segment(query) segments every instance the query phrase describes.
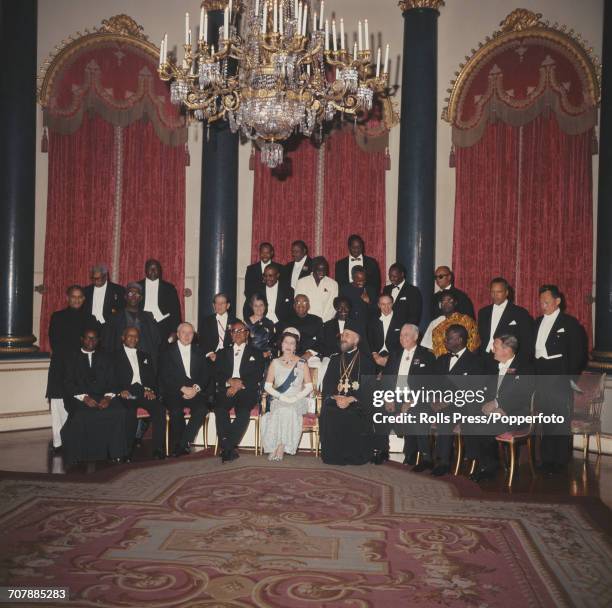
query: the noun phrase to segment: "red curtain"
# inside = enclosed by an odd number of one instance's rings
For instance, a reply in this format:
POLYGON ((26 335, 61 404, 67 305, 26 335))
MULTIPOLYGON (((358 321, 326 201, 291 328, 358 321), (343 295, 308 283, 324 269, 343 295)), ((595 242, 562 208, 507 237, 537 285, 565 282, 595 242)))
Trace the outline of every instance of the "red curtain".
POLYGON ((150 122, 138 121, 124 128, 124 148, 119 280, 122 284, 143 278, 145 260, 152 257, 159 260, 163 268, 163 278, 176 285, 183 306, 185 255, 185 149, 181 146, 170 146, 161 142, 150 122))
POLYGON ((516 271, 519 152, 518 130, 500 122, 488 126, 482 140, 470 147, 456 149, 456 195, 454 221, 453 262, 457 285, 468 293, 472 299, 476 310, 489 303, 489 280, 496 276, 503 276, 513 283, 516 271))
POLYGON ((316 181, 318 150, 309 140, 302 139, 286 152, 285 164, 277 169, 271 170, 261 163, 259 152, 255 156, 252 225, 252 249, 251 258, 254 263, 258 258, 258 247, 260 242, 267 241, 274 245, 276 262, 285 263, 290 261, 290 246, 292 241, 300 239, 307 243, 312 254, 314 248, 316 181))
POLYGON ((100 261, 111 259, 114 200, 114 127, 96 115, 86 115, 78 131, 71 135, 63 135, 49 131, 48 191, 44 269, 44 291, 42 301, 39 344, 42 351, 49 351, 48 330, 51 312, 66 306, 65 289, 71 283, 85 284, 89 282, 89 268, 100 261))
POLYGON ((532 313, 539 314, 537 287, 545 282, 557 284, 566 297, 567 311, 578 318, 591 338, 591 304, 587 299, 592 292, 593 254, 593 218, 591 129, 579 135, 567 135, 561 131, 555 118, 542 116, 523 127, 520 214, 518 249, 519 270, 515 281, 517 297, 532 313))
POLYGON ((356 142, 352 129, 345 128, 332 134, 326 141, 325 166, 322 253, 329 261, 332 273, 337 260, 347 255, 347 237, 354 233, 360 234, 365 242, 367 255, 375 258, 379 262, 383 279, 386 274, 386 236, 385 232, 386 220, 385 179, 386 161, 384 152, 365 152, 356 142))
POLYGON ((568 312, 578 318, 590 337, 591 319, 591 304, 586 301, 592 290, 593 248, 591 129, 580 135, 567 135, 561 131, 554 116, 540 116, 520 129, 500 123, 488 125, 483 138, 472 147, 457 149, 456 199, 453 250, 453 263, 458 285, 471 295, 476 309, 489 303, 488 284, 495 275, 505 276, 514 287, 517 303, 526 307, 536 317, 539 313, 537 289, 543 283, 556 283, 566 295, 568 312))

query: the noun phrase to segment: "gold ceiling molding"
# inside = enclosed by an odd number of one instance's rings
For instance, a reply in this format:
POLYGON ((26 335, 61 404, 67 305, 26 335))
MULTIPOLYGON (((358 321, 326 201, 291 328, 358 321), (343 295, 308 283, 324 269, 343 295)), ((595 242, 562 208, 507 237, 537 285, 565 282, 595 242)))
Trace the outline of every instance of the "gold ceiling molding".
POLYGON ((103 20, 100 28, 96 27, 91 30, 86 28, 83 33, 79 31, 65 39, 56 46, 42 65, 39 72, 37 93, 39 102, 43 108, 47 108, 56 76, 71 59, 76 54, 84 48, 102 41, 110 42, 129 43, 149 54, 157 61, 159 54, 159 48, 152 43, 144 33, 143 27, 128 15, 122 14, 103 20))
MULTIPOLYGON (((229 0, 202 0, 201 7, 208 11, 224 11, 229 4, 229 0)), ((234 0, 233 3, 234 10, 239 11, 242 7, 242 3, 238 0, 234 0)))
POLYGON ((421 9, 426 8, 435 10, 439 12, 440 8, 445 5, 445 0, 400 0, 398 4, 403 13, 413 9, 421 9))
POLYGON ((459 70, 455 72, 455 79, 451 81, 451 87, 446 90, 449 95, 445 100, 446 104, 442 112, 442 119, 452 124, 456 121, 464 88, 470 83, 471 76, 477 73, 482 63, 488 60, 490 56, 502 47, 527 37, 541 38, 549 44, 559 45, 581 69, 588 88, 585 93, 593 105, 598 105, 601 97, 601 64, 594 52, 580 34, 564 25, 541 20, 542 14, 520 8, 511 12, 500 24, 500 29, 493 32, 492 36, 487 36, 484 42, 480 42, 477 49, 471 49, 471 55, 465 57, 465 61, 459 65, 459 70))

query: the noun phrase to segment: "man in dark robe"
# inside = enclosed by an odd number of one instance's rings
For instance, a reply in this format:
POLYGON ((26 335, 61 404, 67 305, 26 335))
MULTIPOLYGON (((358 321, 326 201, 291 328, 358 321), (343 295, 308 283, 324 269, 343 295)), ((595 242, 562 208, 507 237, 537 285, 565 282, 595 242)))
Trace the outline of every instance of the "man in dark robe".
POLYGON ((116 382, 113 362, 108 353, 96 350, 99 341, 97 329, 86 329, 81 337, 81 349, 73 353, 66 362, 65 386, 66 401, 69 414, 68 419, 61 432, 65 464, 70 465, 80 462, 88 462, 110 459, 118 462, 126 458, 128 453, 128 445, 126 431, 126 411, 120 400, 116 398, 116 382))
POLYGON ((341 352, 331 356, 323 382, 323 405, 320 417, 320 430, 322 459, 324 463, 338 465, 365 464, 372 460, 374 439, 372 398, 375 373, 375 365, 369 353, 363 352, 358 348, 361 335, 360 325, 353 321, 348 321, 345 325, 340 344, 341 352))

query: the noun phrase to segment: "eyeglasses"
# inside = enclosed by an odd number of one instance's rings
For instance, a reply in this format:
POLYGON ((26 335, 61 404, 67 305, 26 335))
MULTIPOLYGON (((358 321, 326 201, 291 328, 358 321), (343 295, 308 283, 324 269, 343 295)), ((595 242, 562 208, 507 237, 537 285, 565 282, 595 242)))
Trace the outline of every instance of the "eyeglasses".
POLYGON ((439 280, 451 275, 448 273, 445 274, 440 274, 434 275, 434 279, 439 279, 439 280))
POLYGON ((244 328, 240 328, 238 329, 234 329, 228 330, 230 334, 239 334, 247 332, 248 330, 244 328))

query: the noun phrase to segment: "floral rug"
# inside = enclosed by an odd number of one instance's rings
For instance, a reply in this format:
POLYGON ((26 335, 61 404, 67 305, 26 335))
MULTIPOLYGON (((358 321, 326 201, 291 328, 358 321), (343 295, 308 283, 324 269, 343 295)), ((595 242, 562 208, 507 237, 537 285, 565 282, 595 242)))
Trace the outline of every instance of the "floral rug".
POLYGON ((75 479, 46 476, 5 476, 0 479, 0 522, 2 531, 0 585, 70 588, 71 602, 44 605, 169 608, 240 607, 327 608, 466 606, 482 607, 612 606, 611 547, 605 533, 591 522, 578 503, 550 504, 462 497, 454 484, 409 472, 399 465, 348 467, 330 467, 309 456, 297 456, 278 464, 244 453, 238 461, 222 466, 218 459, 201 455, 138 467, 128 466, 75 479))

